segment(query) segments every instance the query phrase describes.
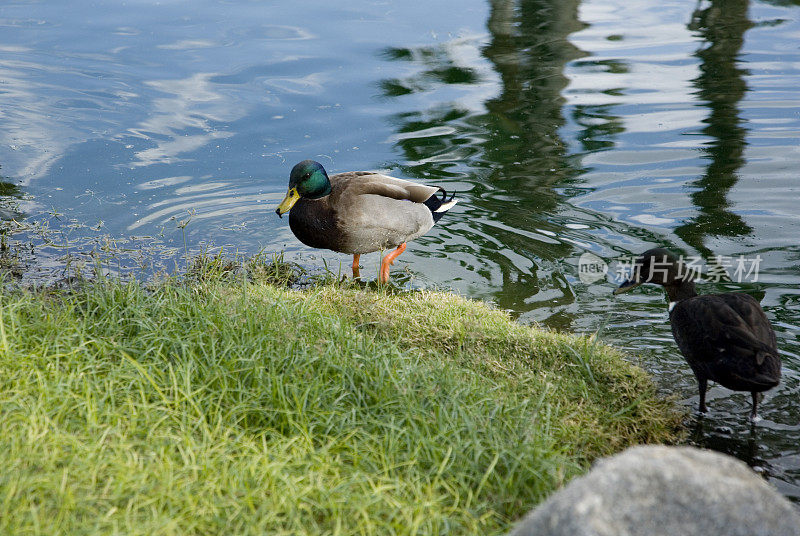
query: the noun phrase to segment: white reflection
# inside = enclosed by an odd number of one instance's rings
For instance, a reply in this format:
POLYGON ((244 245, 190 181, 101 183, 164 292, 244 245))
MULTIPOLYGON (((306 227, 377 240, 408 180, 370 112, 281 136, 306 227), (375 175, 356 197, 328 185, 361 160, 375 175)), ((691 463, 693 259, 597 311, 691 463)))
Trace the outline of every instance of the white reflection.
POLYGON ((169 164, 181 161, 180 155, 192 152, 216 140, 233 136, 232 132, 217 129, 215 124, 233 121, 245 114, 245 108, 235 100, 215 90, 210 80, 217 73, 197 73, 185 79, 149 81, 147 85, 172 96, 155 99, 152 106, 154 111, 152 116, 141 123, 135 129, 129 129, 129 134, 156 142, 156 146, 136 152, 134 156, 136 160, 129 165, 135 167, 147 166, 155 164, 169 164), (190 134, 183 132, 188 129, 203 132, 190 134))
POLYGON ((661 130, 690 130, 702 128, 707 109, 686 105, 697 100, 693 82, 700 74, 698 62, 692 58, 698 46, 698 37, 687 28, 687 16, 691 13, 689 4, 663 5, 656 9, 649 3, 633 3, 621 0, 605 0, 601 2, 589 0, 580 5, 580 19, 588 26, 570 36, 570 41, 581 49, 590 53, 591 57, 568 65, 565 74, 570 81, 564 93, 569 105, 579 106, 626 105, 658 105, 658 110, 648 109, 648 114, 623 114, 619 117, 628 133, 651 132, 661 130))
POLYGON ((189 181, 194 177, 191 176, 176 176, 172 177, 167 177, 159 179, 156 179, 139 184, 136 188, 138 190, 147 190, 180 184, 189 181))
MULTIPOLYGON (((12 150, 4 154, 4 173, 19 177, 25 185, 31 180, 47 174, 53 163, 59 159, 66 148, 80 137, 79 130, 71 126, 75 118, 64 118, 65 115, 74 115, 81 112, 56 110, 59 98, 53 96, 53 85, 36 79, 36 74, 50 69, 30 62, 7 60, 0 63, 0 78, 2 82, 0 94, 0 144, 12 150)), ((3 52, 24 52, 28 50, 21 47, 3 47, 3 52)))
POLYGON ((276 77, 270 78, 263 83, 266 85, 278 89, 286 93, 309 95, 314 94, 321 94, 324 90, 324 77, 319 73, 313 73, 303 77, 276 77))
POLYGON ((159 49, 176 50, 186 50, 204 48, 208 48, 216 46, 215 42, 207 40, 182 40, 177 42, 158 46, 159 49))
POLYGON ((484 56, 483 49, 488 45, 490 34, 481 34, 461 37, 444 44, 448 56, 455 67, 471 69, 475 72, 480 83, 460 85, 465 93, 458 98, 459 107, 478 113, 486 112, 486 102, 499 96, 503 90, 501 80, 492 63, 484 56))
POLYGON ((177 202, 165 208, 151 213, 128 226, 127 230, 132 231, 152 222, 159 222, 163 224, 168 223, 173 216, 179 218, 186 216, 187 212, 197 210, 193 218, 199 220, 211 218, 222 215, 230 215, 251 212, 275 212, 275 203, 262 203, 262 201, 279 201, 284 195, 280 193, 265 193, 263 194, 232 196, 215 196, 205 200, 199 201, 195 198, 172 200, 177 202), (220 207, 211 211, 205 210, 209 207, 220 207))

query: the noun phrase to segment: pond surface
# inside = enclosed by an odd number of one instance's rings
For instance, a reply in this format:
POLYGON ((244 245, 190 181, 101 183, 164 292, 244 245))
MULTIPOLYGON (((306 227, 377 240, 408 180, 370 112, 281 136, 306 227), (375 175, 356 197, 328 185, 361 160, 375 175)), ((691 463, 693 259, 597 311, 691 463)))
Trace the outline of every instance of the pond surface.
MULTIPOLYGON (((617 261, 659 245, 699 259, 709 275, 699 291, 745 290, 759 297, 777 331, 784 364, 783 383, 761 403, 762 422, 753 430, 748 424, 749 395, 712 386, 708 416, 691 422, 695 443, 736 455, 763 472, 787 497, 800 502, 800 181, 800 7, 799 2, 571 0, 432 2, 356 2, 166 1, 130 0, 126 2, 10 2, 0 8, 0 218, 38 227, 14 236, 34 245, 36 262, 27 273, 63 272, 64 264, 109 244, 128 253, 105 266, 109 271, 174 269, 184 252, 212 246, 240 252, 279 251, 309 267, 349 268, 348 256, 305 249, 274 214, 293 164, 308 157, 321 161, 330 172, 380 168, 400 177, 433 182, 458 191, 461 202, 425 237, 413 243, 394 266, 394 281, 403 286, 451 288, 511 311, 522 321, 599 336, 626 349, 690 410, 697 406, 696 382, 672 340, 663 291, 650 287, 613 299, 617 261), (606 279, 584 283, 579 276, 579 257, 588 251, 612 264, 606 279), (736 261, 741 257, 758 270, 737 278, 736 261)), ((378 253, 363 257, 363 274, 377 273, 378 253)))

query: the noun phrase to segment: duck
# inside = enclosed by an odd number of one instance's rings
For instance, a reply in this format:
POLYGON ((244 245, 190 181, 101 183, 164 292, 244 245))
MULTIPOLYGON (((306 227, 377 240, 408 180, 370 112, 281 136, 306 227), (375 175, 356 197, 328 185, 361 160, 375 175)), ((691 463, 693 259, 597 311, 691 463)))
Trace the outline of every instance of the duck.
POLYGON ((758 394, 778 386, 781 376, 781 363, 775 333, 759 302, 749 294, 739 292, 701 295, 697 294, 693 277, 675 255, 662 247, 647 250, 635 260, 631 276, 614 291, 615 295, 629 291, 646 282, 663 286, 669 299, 669 318, 674 339, 697 379, 699 388, 699 413, 706 414, 706 393, 709 380, 735 391, 750 391, 752 398, 751 422, 758 422, 758 394))
POLYGON ((426 234, 441 217, 457 203, 454 193, 449 196, 443 188, 391 177, 374 171, 350 171, 329 176, 321 164, 313 160, 305 160, 293 166, 289 179, 288 192, 275 211, 280 218, 289 211, 289 226, 295 237, 306 246, 334 251, 353 255, 353 278, 360 278, 360 255, 395 248, 382 259, 379 277, 380 283, 388 283, 390 267, 396 258, 406 250, 407 242, 426 234))

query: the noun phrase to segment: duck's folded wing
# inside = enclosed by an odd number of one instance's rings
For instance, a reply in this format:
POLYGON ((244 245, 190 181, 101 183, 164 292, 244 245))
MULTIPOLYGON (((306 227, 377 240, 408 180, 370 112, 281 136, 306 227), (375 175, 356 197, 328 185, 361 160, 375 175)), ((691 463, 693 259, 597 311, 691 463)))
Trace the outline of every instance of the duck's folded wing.
POLYGON ((434 194, 439 191, 438 187, 430 186, 416 183, 379 174, 371 174, 367 175, 362 175, 351 180, 349 187, 353 191, 349 192, 354 195, 377 195, 398 200, 408 200, 417 203, 423 203, 434 194))
POLYGON ((741 317, 744 322, 750 329, 753 335, 760 341, 767 344, 773 351, 777 351, 777 342, 775 333, 771 326, 767 317, 757 300, 751 295, 744 293, 727 293, 717 295, 741 317))
POLYGON ((702 296, 688 301, 684 307, 675 306, 672 323, 681 333, 676 333, 676 339, 683 351, 686 345, 697 360, 708 362, 715 361, 721 358, 751 359, 755 361, 763 360, 763 354, 772 352, 768 340, 761 340, 759 336, 738 312, 717 296, 702 296))

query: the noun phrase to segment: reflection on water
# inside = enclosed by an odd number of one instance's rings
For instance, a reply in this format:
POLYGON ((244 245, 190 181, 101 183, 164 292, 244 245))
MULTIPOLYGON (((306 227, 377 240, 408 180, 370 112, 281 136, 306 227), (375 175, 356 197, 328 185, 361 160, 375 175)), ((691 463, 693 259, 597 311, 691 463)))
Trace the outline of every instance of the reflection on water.
POLYGON ((560 229, 548 218, 558 207, 562 195, 552 187, 556 184, 567 184, 580 174, 569 160, 558 131, 564 124, 561 92, 568 83, 562 72, 565 63, 581 54, 565 37, 581 25, 576 21, 577 2, 549 1, 527 1, 519 5, 507 0, 491 2, 488 24, 491 34, 481 51, 499 77, 498 95, 489 98, 476 107, 466 106, 462 100, 444 100, 436 93, 440 84, 462 84, 478 79, 487 66, 481 58, 464 66, 463 58, 471 56, 450 43, 422 49, 389 49, 384 56, 393 61, 415 61, 417 70, 402 79, 383 80, 380 84, 386 97, 400 97, 412 93, 430 93, 422 108, 414 101, 414 108, 393 115, 391 121, 402 135, 394 144, 403 152, 403 172, 419 179, 450 177, 457 189, 471 192, 460 219, 441 222, 444 231, 463 238, 444 248, 450 258, 460 258, 460 271, 450 276, 474 295, 493 299, 499 306, 520 313, 546 306, 548 315, 559 314, 574 301, 572 290, 561 272, 544 267, 573 254, 572 243, 555 238, 560 229))
POLYGON ((8 181, 4 178, 0 176, 0 221, 19 221, 25 218, 25 214, 20 210, 19 203, 23 196, 23 192, 19 185, 13 182, 8 181))
MULTIPOLYGON (((315 157, 331 172, 381 168, 401 176, 439 183, 458 191, 461 201, 429 235, 414 242, 397 263, 409 269, 395 280, 410 286, 442 285, 497 304, 524 321, 579 332, 594 332, 629 351, 690 409, 696 405, 696 383, 672 340, 662 291, 654 288, 612 299, 612 281, 584 285, 577 278, 577 258, 588 250, 609 261, 659 245, 714 263, 717 256, 761 255, 758 282, 703 284, 700 291, 745 290, 759 296, 776 328, 785 363, 784 382, 763 401, 763 423, 751 431, 746 422, 747 395, 713 387, 709 394, 710 415, 696 425, 692 441, 736 455, 761 469, 787 495, 800 501, 800 339, 800 256, 796 174, 800 161, 797 86, 800 81, 800 7, 784 2, 673 0, 659 3, 616 0, 472 0, 459 6, 312 2, 298 5, 200 0, 189 13, 181 5, 146 1, 110 8, 99 18, 90 2, 8 5, 0 18, 0 159, 7 182, 0 183, 0 218, 45 222, 58 239, 51 243, 34 243, 43 265, 57 267, 65 252, 94 248, 105 235, 127 245, 131 269, 169 269, 179 262, 184 245, 194 251, 208 244, 249 252, 285 249, 289 257, 312 266, 348 264, 346 256, 305 249, 273 213, 294 162, 315 157)), ((365 273, 377 265, 377 254, 364 257, 365 273)), ((109 270, 125 271, 124 258, 109 270)))
POLYGON ((709 113, 703 133, 713 139, 704 144, 703 150, 709 162, 702 177, 690 184, 696 189, 691 195, 692 204, 697 207, 698 213, 673 231, 690 246, 708 259, 714 254, 704 243, 704 236, 742 236, 753 232, 742 216, 731 210, 727 195, 738 179, 738 171, 743 166, 747 131, 742 125, 738 104, 748 90, 744 78, 747 73, 738 62, 745 33, 752 25, 747 16, 749 0, 714 0, 707 7, 695 10, 689 28, 702 37, 701 48, 696 54, 700 61, 700 75, 694 81, 698 89, 697 96, 705 102, 709 113))

